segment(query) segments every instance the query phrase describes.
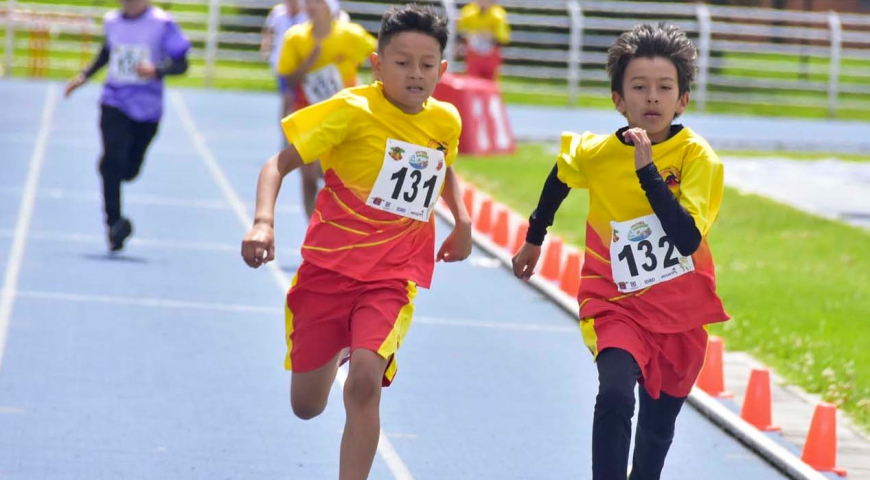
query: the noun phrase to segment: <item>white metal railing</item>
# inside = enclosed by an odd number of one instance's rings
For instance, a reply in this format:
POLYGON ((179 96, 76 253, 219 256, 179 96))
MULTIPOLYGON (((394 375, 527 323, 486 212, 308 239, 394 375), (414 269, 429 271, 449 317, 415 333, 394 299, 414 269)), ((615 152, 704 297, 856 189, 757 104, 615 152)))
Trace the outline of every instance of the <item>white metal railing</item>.
MULTIPOLYGON (((604 70, 606 51, 617 35, 641 21, 666 21, 680 25, 694 40, 699 49, 698 70, 692 96, 701 110, 714 103, 794 105, 825 108, 832 117, 844 109, 870 109, 870 15, 791 11, 684 3, 651 3, 632 1, 540 0, 500 0, 507 10, 513 31, 511 44, 503 49, 503 91, 564 96, 572 105, 582 93, 608 94, 609 86, 604 70)), ((261 26, 267 11, 276 0, 173 0, 170 12, 195 44, 191 57, 197 62, 190 74, 210 86, 217 79, 258 75, 267 80, 269 73, 258 50, 261 26)), ((81 0, 60 0, 55 4, 31 3, 27 0, 0 0, 0 28, 6 28, 4 65, 8 71, 27 64, 28 38, 13 32, 45 28, 32 20, 41 14, 60 13, 91 19, 96 26, 105 10, 81 0)), ((345 0, 342 5, 352 18, 375 34, 382 14, 388 7, 405 2, 383 0, 345 0)), ((52 23, 52 52, 81 52, 80 27, 52 23)), ((453 33, 444 56, 450 60, 455 53, 455 28, 459 8, 469 0, 420 0, 445 13, 453 33)), ((73 71, 82 67, 67 55, 67 59, 50 57, 50 70, 73 71)), ((95 53, 101 40, 101 29, 94 27, 91 49, 95 53)), ((462 71, 462 60, 452 62, 452 70, 462 71)))

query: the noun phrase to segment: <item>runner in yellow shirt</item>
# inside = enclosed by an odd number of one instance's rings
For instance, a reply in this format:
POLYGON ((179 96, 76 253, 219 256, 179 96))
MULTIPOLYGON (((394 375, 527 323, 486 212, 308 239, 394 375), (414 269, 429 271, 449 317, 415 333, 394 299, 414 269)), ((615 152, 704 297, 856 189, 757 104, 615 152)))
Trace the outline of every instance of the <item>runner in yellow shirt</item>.
MULTIPOLYGON (((278 74, 286 79, 288 86, 288 93, 292 98, 293 111, 327 100, 344 88, 356 85, 359 67, 377 47, 377 40, 358 24, 336 19, 341 14, 338 0, 305 0, 305 7, 309 21, 290 28, 286 33, 277 68, 278 74)), ((320 170, 316 162, 301 168, 304 207, 308 218, 313 213, 320 175, 320 170)))
POLYGON ((506 11, 493 0, 477 0, 466 5, 461 9, 457 27, 458 32, 464 39, 466 70, 467 75, 493 80, 497 78, 499 68, 502 62, 501 47, 510 41, 510 27, 508 23, 506 11))
POLYGON ((581 332, 599 371, 599 388, 593 415, 592 440, 592 480, 626 479, 637 384, 639 406, 630 480, 659 479, 674 436, 677 417, 703 365, 708 336, 706 325, 729 320, 716 290, 715 265, 707 238, 718 216, 724 192, 724 168, 719 158, 704 138, 686 126, 672 123, 686 109, 695 72, 696 49, 685 33, 676 26, 642 24, 620 35, 608 51, 607 71, 611 82, 611 98, 616 108, 625 118, 628 125, 610 134, 564 132, 556 163, 547 179, 537 207, 531 217, 526 242, 513 258, 514 275, 527 280, 533 273, 541 253, 541 245, 559 207, 571 188, 589 189, 585 255, 578 295, 581 332))
POLYGON ((448 63, 441 58, 448 39, 447 23, 428 8, 414 5, 389 11, 383 16, 377 52, 371 56, 376 83, 344 90, 329 99, 289 115, 281 124, 291 145, 266 162, 259 176, 255 224, 242 242, 242 256, 253 269, 275 258, 274 217, 276 198, 284 175, 319 158, 326 175, 302 248, 303 261, 286 296, 286 368, 291 371, 291 406, 299 418, 313 418, 323 411, 340 362, 349 354, 350 368, 344 391, 346 422, 341 447, 339 479, 367 479, 378 444, 381 388, 391 383, 397 371, 395 355, 410 326, 417 287, 429 288, 436 260, 460 261, 471 253, 471 228, 452 166, 457 154, 461 123, 456 107, 430 98, 448 63), (455 219, 455 228, 435 254, 435 222, 431 214, 441 192, 455 219))

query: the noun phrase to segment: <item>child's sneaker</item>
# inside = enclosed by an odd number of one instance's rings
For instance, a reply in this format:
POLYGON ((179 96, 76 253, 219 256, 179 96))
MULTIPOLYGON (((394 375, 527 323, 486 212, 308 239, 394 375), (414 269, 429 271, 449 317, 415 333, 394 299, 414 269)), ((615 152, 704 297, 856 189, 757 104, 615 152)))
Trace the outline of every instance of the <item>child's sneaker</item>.
POLYGON ((124 242, 132 233, 133 228, 131 222, 127 219, 122 217, 112 224, 109 229, 108 236, 110 247, 110 251, 115 252, 123 249, 124 242))

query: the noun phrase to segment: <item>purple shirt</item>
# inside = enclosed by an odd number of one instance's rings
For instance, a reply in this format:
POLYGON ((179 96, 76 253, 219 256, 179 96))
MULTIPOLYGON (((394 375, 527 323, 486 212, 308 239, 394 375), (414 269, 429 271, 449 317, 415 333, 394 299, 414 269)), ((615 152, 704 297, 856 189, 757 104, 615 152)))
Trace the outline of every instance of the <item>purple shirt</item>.
POLYGON ((136 74, 136 66, 144 60, 156 65, 167 59, 177 59, 183 57, 190 48, 190 43, 167 12, 157 7, 151 5, 143 14, 134 18, 126 18, 121 11, 111 11, 104 16, 105 41, 110 52, 109 69, 100 102, 119 109, 134 120, 142 122, 157 122, 161 118, 163 105, 163 78, 143 79, 136 74))

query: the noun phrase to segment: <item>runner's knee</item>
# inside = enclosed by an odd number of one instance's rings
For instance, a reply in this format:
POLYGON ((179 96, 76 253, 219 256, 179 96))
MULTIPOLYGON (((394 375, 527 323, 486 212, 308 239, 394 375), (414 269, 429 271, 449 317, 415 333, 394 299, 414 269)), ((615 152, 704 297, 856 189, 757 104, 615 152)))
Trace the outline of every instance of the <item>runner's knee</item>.
POLYGON ((303 420, 310 420, 320 415, 325 409, 327 404, 326 399, 321 400, 317 399, 306 398, 302 399, 291 395, 291 405, 294 415, 303 420))
POLYGON ((384 362, 375 352, 359 352, 363 355, 356 354, 352 359, 350 372, 345 386, 344 395, 346 404, 357 406, 364 406, 379 400, 384 370, 384 362))

